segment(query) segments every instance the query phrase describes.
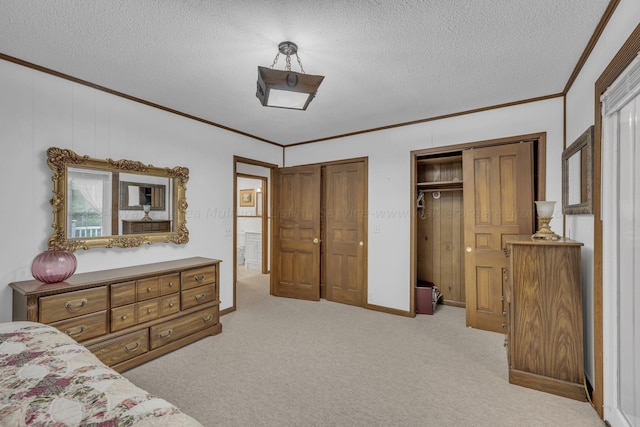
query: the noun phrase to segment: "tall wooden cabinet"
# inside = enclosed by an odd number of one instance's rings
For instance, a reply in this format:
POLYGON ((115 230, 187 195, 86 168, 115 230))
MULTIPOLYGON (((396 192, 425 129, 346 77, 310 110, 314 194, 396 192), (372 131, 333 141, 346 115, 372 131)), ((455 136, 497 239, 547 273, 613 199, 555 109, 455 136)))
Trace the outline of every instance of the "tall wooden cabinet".
POLYGON ((579 400, 587 400, 584 388, 583 330, 581 271, 581 243, 567 239, 554 241, 532 240, 531 235, 506 237, 505 242, 505 254, 508 259, 508 267, 504 272, 505 311, 507 331, 505 342, 507 348, 510 383, 519 385, 579 400))

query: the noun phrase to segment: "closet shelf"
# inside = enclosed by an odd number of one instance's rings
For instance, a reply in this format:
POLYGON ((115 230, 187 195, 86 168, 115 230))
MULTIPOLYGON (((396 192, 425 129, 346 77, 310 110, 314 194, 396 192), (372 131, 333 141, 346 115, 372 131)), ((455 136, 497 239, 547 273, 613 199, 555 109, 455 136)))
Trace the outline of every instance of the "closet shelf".
POLYGON ((416 184, 418 188, 427 191, 431 189, 435 191, 452 190, 458 190, 463 188, 463 181, 442 181, 440 182, 419 182, 416 184))
POLYGON ((436 157, 424 158, 420 158, 416 160, 416 164, 444 164, 458 162, 462 162, 462 155, 458 155, 454 156, 436 157))

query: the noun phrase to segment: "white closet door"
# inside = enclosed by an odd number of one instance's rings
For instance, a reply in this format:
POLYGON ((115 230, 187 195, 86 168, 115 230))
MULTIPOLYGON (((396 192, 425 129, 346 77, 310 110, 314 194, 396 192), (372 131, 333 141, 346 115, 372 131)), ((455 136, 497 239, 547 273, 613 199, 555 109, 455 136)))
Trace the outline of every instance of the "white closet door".
POLYGON ((637 168, 640 163, 640 129, 638 125, 638 113, 640 105, 640 97, 637 97, 620 111, 619 120, 620 137, 619 146, 619 236, 619 295, 618 299, 619 321, 618 332, 619 399, 620 409, 633 426, 640 426, 640 272, 640 173, 637 168))
POLYGON ((603 96, 603 157, 602 192, 603 232, 603 284, 604 360, 605 377, 604 398, 605 419, 614 427, 625 426, 640 427, 640 172, 637 167, 640 163, 640 61, 636 60, 603 96))

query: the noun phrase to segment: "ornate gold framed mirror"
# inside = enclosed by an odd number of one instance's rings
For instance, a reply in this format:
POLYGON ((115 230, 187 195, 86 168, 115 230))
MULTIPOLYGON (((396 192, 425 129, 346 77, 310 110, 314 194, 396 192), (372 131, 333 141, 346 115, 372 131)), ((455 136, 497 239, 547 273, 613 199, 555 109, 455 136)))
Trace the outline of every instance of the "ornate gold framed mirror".
POLYGON ((52 226, 54 230, 48 242, 49 250, 62 249, 71 251, 101 247, 137 247, 145 244, 160 243, 186 244, 190 238, 186 223, 186 184, 189 178, 189 169, 184 167, 157 167, 130 160, 95 159, 88 156, 80 156, 71 150, 52 147, 47 150, 47 163, 53 172, 53 195, 50 201, 54 216, 52 226))

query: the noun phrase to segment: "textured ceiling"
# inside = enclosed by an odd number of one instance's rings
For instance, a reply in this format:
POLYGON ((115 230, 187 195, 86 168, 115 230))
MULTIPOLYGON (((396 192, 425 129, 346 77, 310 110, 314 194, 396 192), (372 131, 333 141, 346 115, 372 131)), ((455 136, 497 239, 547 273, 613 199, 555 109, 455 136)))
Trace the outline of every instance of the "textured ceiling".
MULTIPOLYGON (((19 59, 266 140, 285 145, 554 94, 561 93, 610 0, 282 0, 276 1, 136 0, 0 0, 0 53, 19 59), (306 112, 262 107, 255 95, 258 65, 271 66, 279 43, 286 40, 296 42, 306 73, 326 75, 317 96, 306 112)), ((275 68, 285 67, 282 56, 275 68)), ((294 59, 292 69, 299 71, 294 59)))

